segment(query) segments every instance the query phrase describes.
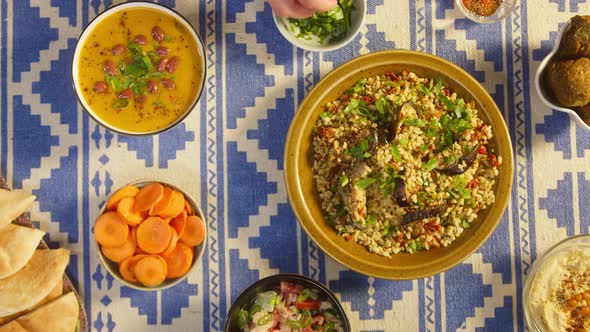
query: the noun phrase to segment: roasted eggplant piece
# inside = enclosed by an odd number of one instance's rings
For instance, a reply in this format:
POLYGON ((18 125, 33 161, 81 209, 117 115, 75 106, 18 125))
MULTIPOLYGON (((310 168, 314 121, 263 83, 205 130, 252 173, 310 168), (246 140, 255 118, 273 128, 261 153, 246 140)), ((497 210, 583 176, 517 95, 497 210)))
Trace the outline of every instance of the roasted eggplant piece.
POLYGON ((473 165, 477 156, 480 146, 481 145, 477 145, 471 152, 465 155, 455 162, 442 169, 438 170, 449 175, 457 175, 462 174, 467 171, 467 169, 473 165), (464 161, 466 167, 461 167, 464 161))
POLYGON ((445 203, 436 206, 408 212, 404 215, 402 220, 403 224, 406 224, 423 219, 437 216, 443 214, 446 210, 449 204, 445 203))
POLYGON ((404 180, 400 178, 396 178, 395 181, 395 188, 393 192, 393 195, 396 200, 397 204, 401 207, 406 207, 410 205, 407 199, 405 188, 405 182, 404 180))

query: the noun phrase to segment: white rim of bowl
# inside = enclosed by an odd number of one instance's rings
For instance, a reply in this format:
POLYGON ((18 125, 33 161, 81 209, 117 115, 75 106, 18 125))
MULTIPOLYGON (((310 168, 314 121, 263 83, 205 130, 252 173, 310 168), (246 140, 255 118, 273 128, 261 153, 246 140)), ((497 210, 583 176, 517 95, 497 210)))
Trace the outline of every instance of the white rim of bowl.
POLYGON ((165 285, 152 287, 142 286, 125 280, 118 271, 114 271, 111 267, 112 264, 119 264, 108 259, 102 252, 99 243, 94 239, 94 243, 101 263, 114 278, 123 284, 131 288, 142 291, 158 291, 170 288, 178 284, 188 278, 189 274, 191 274, 201 260, 205 250, 206 249, 208 229, 205 217, 200 207, 192 197, 192 196, 178 186, 162 180, 146 179, 140 179, 125 184, 115 190, 106 198, 104 206, 101 209, 94 221, 93 227, 99 217, 106 212, 106 203, 110 197, 123 187, 131 185, 142 185, 157 182, 170 187, 182 193, 183 195, 195 209, 195 211, 202 220, 205 226, 205 237, 202 243, 197 246, 202 248, 197 256, 195 252, 192 265, 189 269, 183 276, 176 278, 166 278, 166 280, 171 279, 175 279, 175 280, 165 285))
POLYGON ((155 3, 139 1, 123 3, 110 7, 95 17, 84 29, 78 38, 72 61, 72 82, 78 101, 90 117, 102 126, 117 133, 133 136, 144 136, 158 134, 174 127, 184 120, 193 110, 197 105, 203 92, 205 83, 207 66, 204 46, 203 42, 195 29, 186 18, 174 10, 165 6, 155 3), (202 58, 202 72, 201 85, 196 95, 191 104, 183 114, 174 121, 166 126, 155 130, 143 132, 134 132, 118 128, 106 122, 93 111, 84 98, 79 88, 78 71, 78 65, 81 50, 88 37, 98 24, 111 15, 124 10, 133 8, 145 8, 163 12, 173 17, 184 26, 194 39, 199 52, 202 58))
POLYGON ((552 59, 555 56, 559 49, 563 35, 569 26, 572 20, 567 20, 563 25, 559 31, 557 36, 555 39, 555 43, 554 47, 551 51, 542 61, 537 69, 535 76, 535 89, 541 101, 547 106, 552 109, 563 112, 569 114, 571 118, 583 128, 590 131, 590 125, 585 123, 578 114, 578 113, 571 109, 567 108, 554 104, 545 97, 544 93, 541 88, 542 76, 545 69, 552 59))
POLYGON ((353 4, 362 4, 359 9, 359 15, 358 23, 351 27, 351 33, 344 39, 334 44, 329 44, 324 46, 320 45, 314 45, 306 43, 305 41, 297 38, 288 30, 288 17, 278 17, 274 12, 272 13, 273 19, 277 28, 283 37, 292 44, 297 47, 308 51, 317 52, 327 52, 339 49, 349 44, 358 34, 365 21, 366 15, 366 0, 358 0, 353 4))

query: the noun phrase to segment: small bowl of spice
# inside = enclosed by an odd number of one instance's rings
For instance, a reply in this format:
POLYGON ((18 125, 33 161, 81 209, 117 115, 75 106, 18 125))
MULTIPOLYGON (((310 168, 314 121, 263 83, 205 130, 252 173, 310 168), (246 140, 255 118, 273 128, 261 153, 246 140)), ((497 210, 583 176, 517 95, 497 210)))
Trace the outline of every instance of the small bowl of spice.
POLYGON ((518 0, 456 0, 457 5, 467 18, 478 23, 493 23, 502 20, 510 14, 515 6, 518 0))
POLYGON ((529 331, 541 332, 556 331, 590 331, 590 236, 586 234, 570 237, 558 243, 536 260, 531 269, 524 285, 523 298, 524 315, 529 331))
POLYGON ((273 17, 276 25, 279 31, 289 42, 298 47, 309 51, 324 52, 338 49, 346 45, 355 38, 364 22, 366 11, 366 7, 365 0, 338 0, 338 5, 328 11, 315 13, 314 15, 303 19, 297 19, 285 17, 279 17, 273 13, 273 17))

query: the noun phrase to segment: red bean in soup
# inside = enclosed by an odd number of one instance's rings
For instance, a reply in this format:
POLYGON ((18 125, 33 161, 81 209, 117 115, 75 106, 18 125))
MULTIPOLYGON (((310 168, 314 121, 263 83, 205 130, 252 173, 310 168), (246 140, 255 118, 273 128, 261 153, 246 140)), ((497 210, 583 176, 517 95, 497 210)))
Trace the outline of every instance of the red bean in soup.
POLYGON ((99 23, 91 32, 82 49, 78 66, 80 87, 83 98, 97 117, 117 129, 132 132, 150 132, 168 126, 184 114, 192 104, 199 91, 202 79, 203 65, 196 41, 190 32, 172 16, 148 8, 134 8, 112 14, 99 23))

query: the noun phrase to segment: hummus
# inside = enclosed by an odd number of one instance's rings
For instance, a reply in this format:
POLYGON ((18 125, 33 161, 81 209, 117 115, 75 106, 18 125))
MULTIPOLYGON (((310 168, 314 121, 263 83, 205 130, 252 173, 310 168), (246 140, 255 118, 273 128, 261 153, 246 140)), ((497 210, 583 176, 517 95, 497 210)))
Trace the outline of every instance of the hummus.
POLYGON ((553 253, 545 259, 534 276, 528 296, 529 306, 533 320, 542 331, 590 331, 590 248, 571 247, 564 250, 553 253))

